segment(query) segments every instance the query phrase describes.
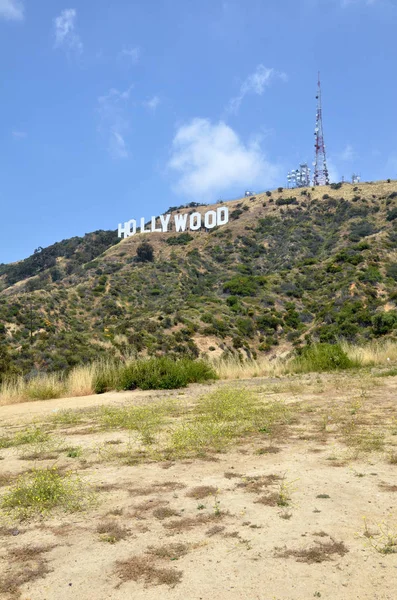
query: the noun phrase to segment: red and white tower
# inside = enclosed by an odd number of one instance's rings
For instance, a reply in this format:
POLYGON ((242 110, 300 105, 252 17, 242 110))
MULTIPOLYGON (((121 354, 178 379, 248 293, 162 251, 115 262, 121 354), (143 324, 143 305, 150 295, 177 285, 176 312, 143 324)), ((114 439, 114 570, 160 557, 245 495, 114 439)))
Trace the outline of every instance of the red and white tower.
POLYGON ((320 72, 318 75, 318 90, 316 98, 317 100, 317 108, 315 134, 315 156, 314 169, 313 186, 329 185, 329 174, 326 159, 326 153, 324 139, 322 116, 322 100, 321 95, 320 72))

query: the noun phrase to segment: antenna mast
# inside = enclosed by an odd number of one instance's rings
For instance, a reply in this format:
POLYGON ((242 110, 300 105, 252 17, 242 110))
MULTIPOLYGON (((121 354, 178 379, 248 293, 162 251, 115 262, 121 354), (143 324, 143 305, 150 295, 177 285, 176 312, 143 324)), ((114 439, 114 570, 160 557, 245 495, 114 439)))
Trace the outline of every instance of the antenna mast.
POLYGON ((313 186, 329 185, 329 174, 326 159, 326 155, 323 130, 322 113, 321 85, 320 82, 320 74, 319 72, 318 77, 317 105, 316 123, 315 132, 315 154, 314 171, 313 186))

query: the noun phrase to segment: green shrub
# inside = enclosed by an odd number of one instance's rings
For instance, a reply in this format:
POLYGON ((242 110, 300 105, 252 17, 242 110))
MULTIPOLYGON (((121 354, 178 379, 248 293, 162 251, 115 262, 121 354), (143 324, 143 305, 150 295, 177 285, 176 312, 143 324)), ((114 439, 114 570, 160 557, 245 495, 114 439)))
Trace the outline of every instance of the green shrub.
POLYGON ((152 245, 147 242, 142 242, 137 248, 136 254, 137 254, 136 260, 139 262, 153 262, 154 258, 154 251, 152 245))
POLYGON ((354 242, 358 242, 361 238, 369 236, 377 232, 376 227, 370 222, 367 221, 363 220, 356 222, 351 225, 351 229, 350 240, 354 242))
POLYGON ((195 383, 217 378, 216 374, 212 367, 207 363, 203 361, 196 361, 186 358, 176 361, 166 357, 161 357, 144 360, 138 360, 120 368, 118 375, 117 388, 124 390, 132 390, 138 388, 143 390, 154 389, 175 389, 185 387, 190 383, 195 383))
POLYGON ((87 507, 94 498, 85 489, 81 481, 77 476, 70 473, 62 474, 57 468, 35 469, 19 477, 13 487, 1 498, 1 508, 7 513, 12 514, 20 518, 26 518, 35 514, 42 514, 57 508, 61 508, 69 512, 80 511, 87 507))
POLYGON ((169 237, 166 241, 167 244, 172 245, 186 245, 191 241, 194 239, 193 236, 188 233, 183 233, 178 236, 173 236, 169 237))
POLYGON ((387 213, 386 220, 390 222, 395 220, 396 218, 397 220, 397 206, 387 213))
POLYGON ((389 277, 390 277, 396 281, 397 281, 397 263, 392 263, 387 267, 386 271, 386 275, 389 277))
POLYGON ((317 343, 319 344, 309 345, 298 351, 298 354, 290 365, 293 372, 301 373, 310 372, 323 372, 348 369, 354 368, 360 366, 359 363, 350 359, 346 353, 339 344, 317 343))
POLYGON ((374 316, 372 320, 372 324, 374 333, 378 336, 387 334, 397 328, 397 311, 392 311, 385 313, 379 313, 374 316))
POLYGON ((257 288, 257 284, 254 278, 249 276, 236 276, 224 284, 223 288, 224 292, 228 292, 233 295, 246 296, 252 296, 256 294, 257 288))

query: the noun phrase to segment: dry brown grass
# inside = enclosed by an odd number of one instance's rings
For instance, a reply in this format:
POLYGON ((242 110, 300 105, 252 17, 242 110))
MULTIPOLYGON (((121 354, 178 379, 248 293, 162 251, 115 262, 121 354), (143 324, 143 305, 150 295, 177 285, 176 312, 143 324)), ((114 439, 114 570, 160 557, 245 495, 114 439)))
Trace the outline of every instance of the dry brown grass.
POLYGON ((390 464, 397 465, 397 452, 391 452, 389 455, 389 459, 388 461, 390 464))
POLYGON ((176 560, 186 555, 189 549, 188 545, 181 543, 173 543, 157 547, 149 547, 148 552, 149 554, 161 559, 172 560, 176 560))
POLYGON ((206 531, 206 535, 209 537, 211 537, 220 533, 224 532, 225 528, 225 526, 215 525, 206 531))
POLYGON ((167 518, 169 518, 175 516, 179 516, 180 513, 177 511, 168 507, 158 507, 160 508, 156 508, 153 512, 153 516, 157 519, 161 521, 167 518))
POLYGON ((212 522, 221 520, 227 513, 222 512, 217 513, 209 514, 201 514, 194 517, 187 517, 171 521, 164 524, 165 528, 172 531, 177 532, 187 531, 199 526, 201 526, 212 522))
POLYGON ((26 546, 12 549, 9 553, 11 564, 5 576, 0 582, 0 597, 5 600, 7 599, 14 600, 21 598, 21 592, 20 588, 24 585, 45 577, 51 570, 42 555, 53 549, 54 545, 38 545, 34 546, 26 546))
POLYGON ((128 537, 130 532, 127 528, 120 525, 116 521, 112 520, 108 520, 98 525, 96 530, 101 536, 101 540, 113 544, 128 537))
POLYGON ((193 488, 188 492, 186 494, 187 497, 194 498, 198 500, 203 499, 209 496, 215 496, 217 492, 217 488, 216 488, 212 486, 200 486, 193 488))
POLYGON ((14 475, 11 473, 5 472, 7 473, 0 473, 0 487, 5 487, 11 484, 15 479, 15 475, 14 475))
POLYGON ((364 366, 370 366, 374 365, 379 366, 387 366, 388 364, 397 362, 397 345, 395 341, 391 340, 385 340, 383 341, 373 341, 364 345, 353 345, 345 342, 341 344, 345 351, 352 360, 357 360, 364 366))
POLYGON ((229 471, 224 473, 224 477, 229 480, 235 478, 241 478, 244 476, 238 473, 236 473, 233 471, 229 471))
POLYGON ((40 545, 24 546, 17 548, 13 548, 9 553, 9 557, 14 561, 25 562, 36 559, 40 555, 48 552, 53 549, 56 545, 51 545, 40 545))
POLYGON ((274 474, 268 474, 270 475, 260 476, 245 477, 241 483, 237 484, 237 488, 243 488, 246 492, 253 493, 262 493, 264 489, 272 485, 281 480, 281 476, 274 474))
POLYGON ((186 487, 185 485, 177 482, 168 481, 163 483, 156 483, 151 486, 138 488, 130 488, 128 491, 131 496, 141 496, 150 495, 158 493, 164 493, 172 491, 180 490, 186 487))
POLYGON ((281 359, 270 360, 268 357, 262 357, 257 360, 248 360, 242 361, 237 357, 227 357, 229 358, 214 359, 212 363, 216 370, 219 377, 224 380, 233 379, 245 379, 268 376, 273 377, 279 376, 286 373, 286 362, 281 359))
POLYGON ((379 487, 382 491, 389 492, 397 492, 397 485, 393 484, 381 483, 380 482, 379 487))
POLYGON ((170 587, 174 587, 181 582, 182 576, 182 572, 174 569, 160 568, 153 565, 153 557, 149 556, 132 556, 130 559, 116 562, 116 573, 122 582, 135 581, 143 581, 146 586, 168 585, 170 587))
POLYGON ((319 542, 315 541, 315 544, 307 548, 301 549, 282 549, 276 548, 275 557, 286 558, 294 557, 297 562, 304 562, 309 564, 318 563, 331 560, 336 555, 343 557, 349 551, 343 542, 337 542, 332 539, 330 541, 324 542, 319 542))
POLYGON ((276 492, 273 492, 263 495, 255 501, 255 504, 262 504, 268 506, 274 507, 279 505, 279 494, 276 492))

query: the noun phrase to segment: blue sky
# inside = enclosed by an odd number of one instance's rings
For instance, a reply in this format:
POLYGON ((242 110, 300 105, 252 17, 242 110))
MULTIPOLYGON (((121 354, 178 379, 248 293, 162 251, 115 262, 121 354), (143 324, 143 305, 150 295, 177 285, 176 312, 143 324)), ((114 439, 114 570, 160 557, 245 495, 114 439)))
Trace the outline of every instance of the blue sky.
POLYGON ((208 202, 240 196, 247 189, 261 190, 285 184, 287 171, 303 161, 313 162, 316 81, 318 69, 322 75, 325 140, 333 179, 350 176, 354 170, 365 180, 397 178, 396 59, 397 0, 97 0, 90 2, 79 0, 0 0, 0 64, 2 73, 0 131, 0 264, 27 257, 35 248, 98 229, 115 229, 120 221, 163 213, 169 206, 192 201, 208 202))

